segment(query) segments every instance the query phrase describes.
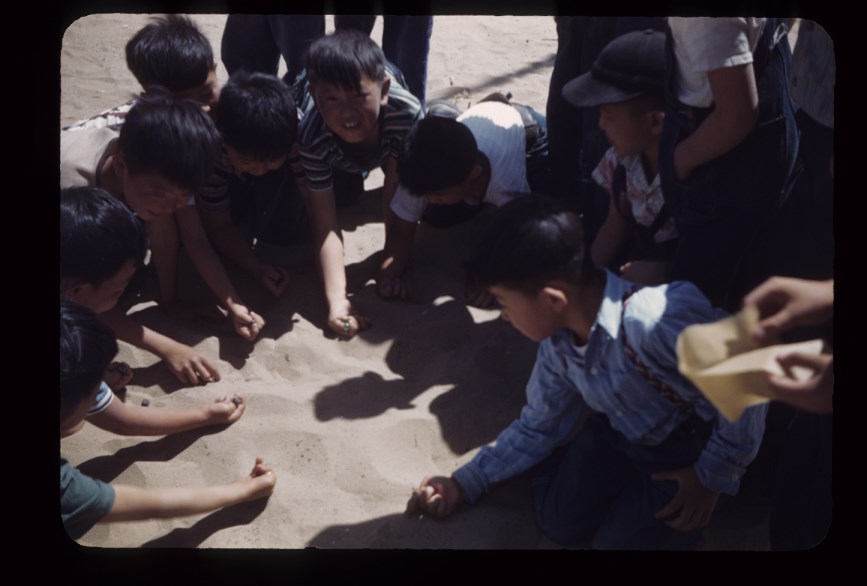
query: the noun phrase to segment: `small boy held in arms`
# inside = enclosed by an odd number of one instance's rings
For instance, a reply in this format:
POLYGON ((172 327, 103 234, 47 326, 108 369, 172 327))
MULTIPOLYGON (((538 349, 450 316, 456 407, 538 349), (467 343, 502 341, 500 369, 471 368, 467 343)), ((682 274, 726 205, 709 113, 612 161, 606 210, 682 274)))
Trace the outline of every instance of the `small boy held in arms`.
MULTIPOLYGON (((530 192, 527 174, 527 151, 525 127, 520 113, 509 104, 496 101, 483 101, 473 106, 455 119, 437 116, 430 116, 418 122, 409 133, 398 161, 398 172, 402 188, 392 201, 391 208, 396 217, 395 228, 387 237, 378 283, 380 295, 386 298, 406 298, 408 292, 402 278, 410 256, 417 223, 423 218, 435 226, 444 227, 463 221, 481 210, 482 202, 500 206, 518 195, 530 192), (435 210, 437 219, 428 218, 428 214, 435 210)), ((471 305, 487 306, 491 297, 470 279, 467 288, 467 300, 471 305)))
POLYGON ((721 493, 736 494, 745 468, 756 455, 762 437, 767 404, 753 405, 736 424, 729 423, 678 370, 675 348, 679 333, 690 324, 715 321, 726 314, 713 308, 693 284, 681 281, 653 287, 636 285, 604 269, 595 269, 586 254, 580 218, 561 204, 541 196, 517 198, 497 211, 472 263, 479 280, 488 286, 502 307, 502 316, 526 336, 541 343, 527 389, 527 403, 517 420, 450 477, 425 478, 411 496, 407 508, 445 517, 462 502, 473 503, 495 484, 534 467, 533 493, 539 526, 552 540, 565 545, 579 545, 592 538, 593 547, 611 549, 650 549, 683 548, 694 545, 709 520, 721 493))
POLYGON ((607 193, 610 204, 607 217, 593 241, 591 256, 595 265, 617 271, 626 279, 647 284, 659 284, 667 281, 670 264, 678 240, 673 216, 665 205, 659 174, 659 147, 665 113, 664 83, 665 79, 665 34, 648 30, 627 33, 611 41, 600 53, 591 70, 566 84, 562 90, 563 98, 575 107, 599 107, 600 114, 599 125, 611 145, 593 172, 592 177, 607 193))
MULTIPOLYGON (((195 205, 193 194, 200 190, 213 170, 219 154, 220 140, 213 122, 196 102, 158 95, 140 97, 129 111, 119 132, 106 127, 61 132, 61 187, 86 185, 100 187, 125 203, 145 222, 152 260, 159 282, 162 306, 165 311, 183 317, 187 313, 177 302, 176 289, 178 246, 182 242, 193 265, 227 312, 236 332, 247 340, 255 340, 265 321, 247 308, 235 290, 204 232, 195 205)), ((212 306, 208 314, 222 320, 219 310, 212 306)))
POLYGON ((369 325, 369 320, 358 313, 347 296, 342 240, 337 220, 333 175, 335 169, 357 174, 381 166, 385 175, 383 191, 383 216, 387 238, 395 223, 389 205, 398 187, 396 162, 408 130, 423 114, 419 101, 400 82, 402 75, 387 62, 380 47, 366 35, 354 30, 343 30, 315 40, 307 51, 305 65, 309 83, 309 92, 315 107, 306 112, 301 124, 299 146, 306 183, 304 192, 328 306, 328 326, 341 336, 352 337, 369 325))
MULTIPOLYGON (((215 105, 219 97, 219 90, 216 74, 216 64, 209 41, 190 19, 180 15, 171 14, 152 18, 152 22, 134 34, 127 43, 125 49, 127 66, 142 87, 142 95, 148 95, 155 87, 180 99, 190 99, 201 103, 206 112, 215 105)), ((135 102, 135 98, 126 103, 105 111, 93 117, 68 126, 64 130, 76 130, 107 127, 118 130, 123 123, 127 113, 135 102)))
POLYGON ((303 203, 290 162, 300 169, 296 144, 299 115, 289 87, 277 76, 240 70, 231 77, 222 90, 220 100, 212 113, 223 142, 221 157, 213 175, 202 192, 197 195, 197 207, 205 230, 217 251, 244 269, 276 297, 283 293, 290 277, 285 269, 269 265, 258 258, 251 247, 250 239, 286 241, 287 236, 298 236, 307 221, 303 203))
MULTIPOLYGON (((61 191, 60 214, 60 298, 77 302, 101 315, 113 309, 132 276, 142 263, 146 252, 146 240, 142 224, 126 206, 99 188, 77 187, 61 191)), ((235 423, 241 416, 245 407, 242 397, 224 397, 199 409, 178 410, 154 409, 127 404, 115 398, 112 390, 120 390, 132 379, 132 372, 125 363, 112 363, 108 368, 93 406, 86 415, 88 421, 105 430, 122 435, 165 435, 205 426, 235 423)), ((191 348, 125 318, 113 320, 122 326, 117 330, 142 342, 143 347, 164 358, 168 364, 179 362, 177 369, 171 368, 185 382, 195 384, 208 379, 219 379, 219 373, 210 363, 191 348), (126 324, 134 332, 130 336, 126 324)))
MULTIPOLYGON (((97 523, 180 517, 208 512, 224 507, 270 496, 276 483, 275 474, 258 457, 251 473, 230 484, 213 486, 158 488, 106 483, 83 474, 61 456, 60 461, 60 498, 61 518, 68 535, 73 539, 79 539, 97 523)), ((91 310, 74 302, 60 300, 60 436, 68 435, 69 430, 77 430, 98 394, 103 373, 117 352, 117 344, 111 331, 91 310)))

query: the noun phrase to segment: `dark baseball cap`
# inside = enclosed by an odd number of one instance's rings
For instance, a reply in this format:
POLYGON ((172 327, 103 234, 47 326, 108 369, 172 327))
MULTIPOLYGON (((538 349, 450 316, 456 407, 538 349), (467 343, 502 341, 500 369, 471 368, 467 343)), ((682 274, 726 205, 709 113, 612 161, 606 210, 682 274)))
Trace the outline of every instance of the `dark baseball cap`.
POLYGON ((604 47, 593 64, 590 71, 572 80, 563 86, 561 94, 567 102, 577 107, 589 107, 623 102, 648 93, 657 93, 662 96, 665 76, 665 37, 664 33, 649 29, 626 33, 614 39, 604 47))

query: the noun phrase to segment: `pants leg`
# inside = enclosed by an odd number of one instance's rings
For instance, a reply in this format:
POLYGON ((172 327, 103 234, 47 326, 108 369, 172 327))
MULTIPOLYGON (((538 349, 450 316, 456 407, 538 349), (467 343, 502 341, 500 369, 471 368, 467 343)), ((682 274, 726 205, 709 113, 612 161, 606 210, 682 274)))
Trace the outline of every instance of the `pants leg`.
POLYGON ((634 478, 635 474, 625 457, 613 448, 609 436, 608 424, 600 414, 590 417, 576 437, 567 445, 557 450, 537 468, 532 484, 533 495, 538 523, 545 534, 559 544, 570 546, 578 545, 592 537, 604 520, 615 495, 634 478))
POLYGON ((418 98, 424 109, 425 101, 429 47, 433 21, 433 16, 405 15, 385 15, 383 23, 383 36, 382 47, 387 59, 394 63, 403 74, 410 92, 418 98))
POLYGON ((227 18, 221 41, 221 59, 226 68, 229 75, 242 68, 252 71, 258 71, 273 75, 277 74, 279 63, 280 51, 274 41, 267 16, 259 14, 230 14, 227 18))
POLYGON ((303 58, 307 49, 312 42, 325 34, 325 18, 321 15, 287 14, 272 14, 267 16, 273 40, 287 65, 286 79, 293 80, 303 67, 303 58))

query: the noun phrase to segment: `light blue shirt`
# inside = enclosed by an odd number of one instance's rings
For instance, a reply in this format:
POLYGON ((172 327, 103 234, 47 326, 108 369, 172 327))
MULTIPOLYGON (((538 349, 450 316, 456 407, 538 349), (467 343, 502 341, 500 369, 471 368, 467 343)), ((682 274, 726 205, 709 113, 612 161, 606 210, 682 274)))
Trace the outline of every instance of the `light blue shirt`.
POLYGON ((763 434, 767 403, 753 406, 735 423, 729 423, 677 369, 676 341, 682 330, 689 325, 712 322, 727 316, 724 311, 712 308, 707 300, 692 283, 681 281, 655 287, 644 287, 630 296, 623 311, 623 296, 636 285, 606 271, 606 284, 602 300, 584 352, 577 351, 571 331, 561 330, 540 344, 535 365, 526 389, 527 402, 519 417, 499 435, 494 445, 483 447, 473 459, 453 473, 469 502, 474 502, 494 484, 527 470, 542 460, 570 437, 586 407, 608 416, 612 426, 632 443, 650 446, 658 445, 689 416, 651 386, 629 359, 621 333, 621 320, 630 344, 643 364, 695 410, 702 419, 715 422, 713 431, 694 468, 703 486, 716 492, 735 494, 746 466, 756 456, 763 434))

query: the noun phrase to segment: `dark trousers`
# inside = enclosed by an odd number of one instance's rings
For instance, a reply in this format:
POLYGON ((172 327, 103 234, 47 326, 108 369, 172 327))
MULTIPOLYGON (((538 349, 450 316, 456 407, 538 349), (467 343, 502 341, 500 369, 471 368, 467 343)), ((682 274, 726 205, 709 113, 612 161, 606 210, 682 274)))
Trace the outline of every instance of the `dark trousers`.
POLYGON ((710 427, 696 418, 692 418, 678 428, 659 446, 649 447, 632 444, 621 434, 613 429, 604 415, 594 413, 570 443, 560 448, 537 467, 532 486, 538 522, 545 534, 558 543, 568 546, 578 545, 592 538, 592 546, 597 549, 643 550, 648 549, 687 549, 698 541, 702 532, 680 533, 668 528, 663 521, 654 519, 654 514, 668 504, 678 490, 676 481, 651 481, 650 474, 691 466, 696 461, 706 444, 710 427))

